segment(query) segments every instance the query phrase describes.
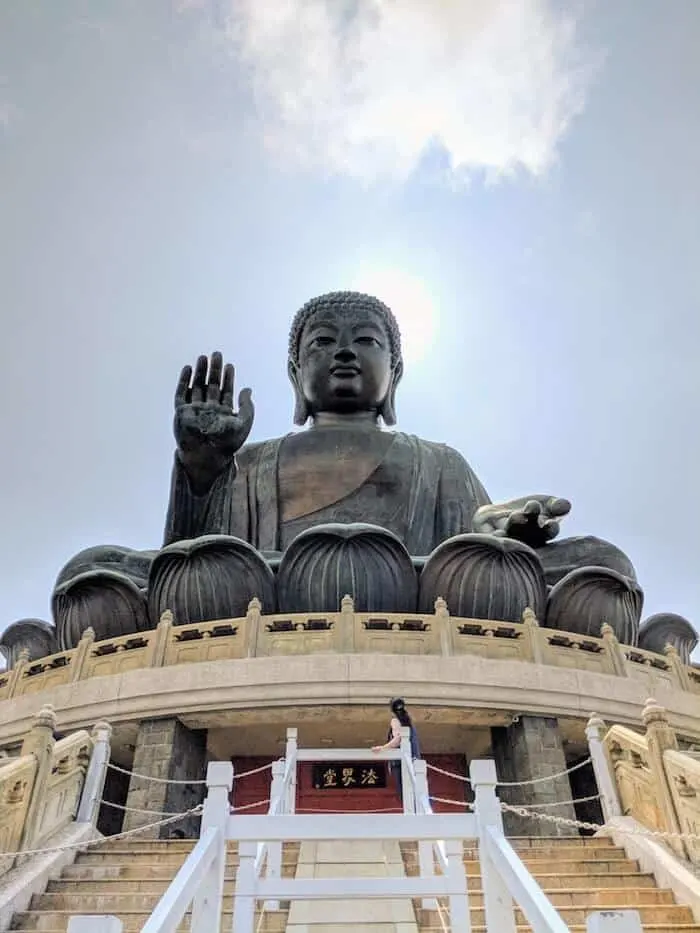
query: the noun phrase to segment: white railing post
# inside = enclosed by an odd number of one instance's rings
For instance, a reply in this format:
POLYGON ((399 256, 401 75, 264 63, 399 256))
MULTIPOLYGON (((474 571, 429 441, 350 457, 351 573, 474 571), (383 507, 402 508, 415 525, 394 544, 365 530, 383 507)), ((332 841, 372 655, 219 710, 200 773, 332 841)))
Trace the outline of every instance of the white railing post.
POLYGON ((287 765, 291 770, 290 780, 287 789, 287 797, 286 801, 285 812, 291 814, 296 812, 297 763, 298 735, 298 730, 294 727, 287 728, 287 736, 285 756, 287 765))
POLYGON ((404 813, 415 813, 416 811, 412 771, 413 773, 413 762, 409 727, 401 727, 400 762, 400 770, 403 799, 403 807, 404 813))
POLYGON ((200 839, 207 830, 216 829, 218 833, 216 842, 217 852, 204 880, 199 886, 193 900, 192 908, 191 933, 219 933, 220 929, 227 848, 226 840, 230 806, 229 797, 233 784, 233 766, 231 762, 210 762, 207 771, 207 796, 204 803, 200 829, 200 839))
POLYGON ((604 721, 596 714, 592 714, 586 726, 586 732, 591 760, 599 792, 604 822, 608 823, 612 818, 622 815, 615 780, 611 770, 603 742, 604 721))
POLYGON ((487 839, 487 832, 490 826, 503 836, 503 824, 500 802, 496 794, 497 778, 495 763, 490 760, 473 760, 470 767, 470 778, 475 797, 474 806, 479 837, 479 856, 487 929, 504 933, 516 933, 516 929, 512 898, 506 884, 490 858, 487 839))
POLYGON ((255 864, 257 852, 257 842, 240 841, 239 846, 239 864, 236 874, 236 879, 232 926, 232 933, 254 933, 256 876, 255 864))
MULTIPOLYGON (((415 779, 416 813, 430 813, 426 808, 425 804, 429 804, 429 796, 427 778, 427 768, 425 760, 415 760, 413 764, 415 779)), ((418 844, 418 854, 420 877, 424 878, 433 876, 434 868, 433 843, 422 839, 418 844)), ((437 906, 435 899, 423 898, 422 907, 427 910, 436 910, 437 906)))
MULTIPOLYGON (((284 778, 286 763, 284 759, 272 762, 272 779, 270 797, 271 802, 270 807, 271 811, 276 801, 277 807, 274 815, 279 815, 284 812, 284 802, 281 798, 284 790, 284 778)), ((266 870, 265 874, 268 879, 279 879, 281 875, 282 853, 282 843, 278 841, 272 841, 267 844, 266 870)), ((279 901, 267 901, 264 906, 266 911, 274 911, 279 910, 279 901)))
POLYGON ((598 911, 586 917, 587 933, 643 933, 639 912, 632 910, 609 910, 607 911, 598 911))
POLYGON ((93 742, 93 747, 76 818, 76 823, 90 823, 94 826, 97 822, 111 750, 110 741, 113 728, 106 722, 97 722, 92 730, 93 742))
MULTIPOLYGON (((471 924, 466 873, 464 862, 463 840, 448 840, 445 845, 446 850, 447 866, 446 874, 450 884, 449 904, 450 920, 450 926, 453 931, 463 931, 463 933, 471 933, 471 924)), ((487 926, 488 931, 492 929, 498 933, 507 933, 507 928, 487 926)))

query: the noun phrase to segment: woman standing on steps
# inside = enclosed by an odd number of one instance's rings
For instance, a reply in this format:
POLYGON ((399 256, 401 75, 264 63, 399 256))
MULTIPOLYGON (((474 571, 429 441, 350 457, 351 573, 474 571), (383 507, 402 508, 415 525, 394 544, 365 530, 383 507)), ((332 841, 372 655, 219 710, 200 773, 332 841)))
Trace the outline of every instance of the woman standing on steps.
MULTIPOLYGON (((393 714, 391 719, 386 743, 382 745, 372 747, 372 752, 377 753, 400 748, 401 742, 401 728, 410 728, 410 742, 411 756, 413 760, 421 758, 420 747, 417 732, 402 698, 395 698, 390 701, 390 708, 393 714)), ((403 793, 401 763, 400 759, 388 762, 389 769, 393 774, 396 782, 398 794, 403 804, 403 793)))

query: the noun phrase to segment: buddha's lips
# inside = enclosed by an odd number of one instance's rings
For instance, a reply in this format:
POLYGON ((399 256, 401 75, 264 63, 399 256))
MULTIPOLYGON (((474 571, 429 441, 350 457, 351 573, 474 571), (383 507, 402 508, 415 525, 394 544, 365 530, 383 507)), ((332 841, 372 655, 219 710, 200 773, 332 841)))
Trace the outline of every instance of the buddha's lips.
POLYGON ((345 378, 358 375, 362 372, 358 367, 346 366, 333 366, 330 371, 331 375, 345 378))

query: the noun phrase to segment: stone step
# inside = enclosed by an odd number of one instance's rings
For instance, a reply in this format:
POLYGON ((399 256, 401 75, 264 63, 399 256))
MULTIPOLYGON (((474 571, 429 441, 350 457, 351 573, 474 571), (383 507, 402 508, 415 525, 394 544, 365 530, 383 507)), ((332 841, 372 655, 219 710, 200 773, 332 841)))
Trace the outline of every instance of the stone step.
MULTIPOLYGON (((37 933, 66 933, 70 917, 76 915, 71 912, 62 912, 53 911, 17 914, 12 923, 11 931, 37 931, 37 933)), ((285 933, 288 915, 288 910, 271 912, 266 910, 262 915, 260 911, 256 911, 255 930, 259 933, 285 933)), ((124 933, 139 933, 148 918, 148 914, 137 912, 122 912, 118 918, 122 920, 124 933)), ((222 913, 222 930, 230 930, 232 925, 232 912, 222 913)), ((177 928, 177 933, 190 933, 190 917, 186 917, 177 928)), ((90 916, 86 911, 85 916, 90 916)))
POLYGON ((594 836, 590 835, 584 836, 577 835, 552 837, 550 836, 540 836, 536 837, 522 836, 507 836, 508 840, 513 847, 517 849, 522 848, 547 846, 556 845, 576 845, 582 847, 606 845, 612 847, 616 846, 613 840, 610 836, 594 836))
MULTIPOLYGON (((690 908, 666 905, 653 907, 639 905, 634 908, 639 912, 645 933, 664 930, 673 933, 684 931, 700 931, 700 925, 694 924, 690 908)), ((12 924, 12 930, 53 931, 66 932, 69 918, 77 913, 73 910, 24 911, 15 915, 12 924)), ((137 933, 148 918, 149 912, 134 910, 121 910, 116 914, 123 921, 125 933, 137 933)), ((561 908, 559 914, 572 931, 578 927, 584 931, 587 917, 593 907, 581 908, 561 908)), ((473 933, 479 930, 486 932, 484 908, 472 908, 471 913, 473 933)), ((430 933, 444 930, 438 918, 435 922, 431 920, 420 925, 420 933, 430 933)), ((281 911, 266 918, 273 926, 280 922, 279 930, 283 931, 286 924, 286 911, 281 911)), ((232 915, 230 909, 222 913, 222 929, 230 929, 232 915)), ((516 913, 518 929, 527 930, 528 926, 519 909, 516 913)), ((188 929, 189 923, 187 918, 178 929, 184 931, 188 929)), ((83 910, 82 914, 89 916, 90 910, 83 910)))
MULTIPOLYGON (((565 874, 586 873, 630 873, 638 870, 637 862, 626 858, 624 851, 611 849, 604 859, 592 857, 566 858, 557 857, 541 858, 534 854, 522 853, 521 857, 523 862, 533 874, 540 873, 548 874, 561 873, 565 874)), ((172 878, 185 861, 185 856, 171 854, 155 856, 155 865, 153 855, 140 854, 120 856, 116 853, 99 851, 83 855, 78 859, 73 867, 77 869, 99 867, 112 868, 123 865, 128 871, 128 877, 149 877, 154 868, 162 871, 172 878)), ((471 876, 480 874, 480 866, 477 858, 465 858, 464 862, 467 873, 471 876)), ((238 864, 238 857, 229 855, 227 859, 227 869, 234 872, 238 864)), ((408 855, 404 860, 408 871, 417 867, 417 858, 408 855)), ((284 862, 290 861, 292 857, 287 858, 285 853, 283 857, 284 862)))
MULTIPOLYGON (((596 859, 612 860, 618 858, 622 859, 626 857, 623 849, 609 846, 592 846, 580 847, 566 844, 561 846, 545 846, 516 848, 515 850, 519 857, 524 860, 534 859, 565 860, 572 861, 596 859)), ((478 859, 479 851, 477 845, 464 844, 464 858, 468 860, 478 859)))
MULTIPOLYGON (((629 859, 599 860, 594 859, 588 860, 581 859, 577 860, 543 860, 532 858, 522 858, 523 863, 533 875, 548 874, 635 874, 638 870, 638 863, 634 860, 629 859)), ((480 863, 476 861, 465 860, 465 866, 468 876, 480 876, 480 863)))
MULTIPOLYGON (((662 923, 644 923, 643 933, 700 933, 700 925, 693 923, 662 923)), ((439 924, 435 926, 419 926, 419 933, 452 933, 452 928, 446 920, 446 925, 439 924)), ((587 933, 586 924, 576 923, 569 925, 569 933, 587 933)), ((490 933, 484 924, 472 925, 471 933, 490 933)), ((532 933, 532 928, 526 924, 517 924, 515 933, 532 933)))
MULTIPOLYGON (((64 869, 60 880, 49 882, 48 891, 68 890, 68 886, 87 891, 93 889, 102 890, 105 884, 118 884, 129 890, 165 889, 171 882, 174 874, 157 866, 150 869, 146 875, 139 873, 132 874, 132 868, 126 864, 111 866, 89 867, 70 866, 64 869), (90 886, 82 888, 83 884, 90 886)), ((537 881, 545 890, 568 889, 578 889, 593 890, 599 888, 655 888, 655 881, 652 874, 634 872, 597 874, 593 872, 584 875, 578 872, 569 874, 557 873, 538 873, 537 881)), ((296 863, 290 861, 282 864, 284 877, 293 876, 296 863)), ((226 877, 227 885, 235 882, 235 871, 227 870, 226 877)), ((478 875, 470 875, 470 886, 473 890, 478 875)))
MULTIPOLYGON (((166 887, 133 890, 133 886, 115 890, 112 882, 101 890, 97 884, 91 892, 83 889, 52 891, 34 897, 30 906, 31 911, 64 911, 117 914, 122 910, 150 912, 165 891, 166 887)), ((544 891, 556 908, 615 908, 643 906, 676 906, 671 891, 653 888, 616 888, 599 891, 576 889, 544 891)), ((478 889, 469 892, 471 906, 475 909, 483 908, 483 893, 478 889)), ((228 885, 224 895, 224 910, 231 911, 233 904, 233 885, 228 885)))

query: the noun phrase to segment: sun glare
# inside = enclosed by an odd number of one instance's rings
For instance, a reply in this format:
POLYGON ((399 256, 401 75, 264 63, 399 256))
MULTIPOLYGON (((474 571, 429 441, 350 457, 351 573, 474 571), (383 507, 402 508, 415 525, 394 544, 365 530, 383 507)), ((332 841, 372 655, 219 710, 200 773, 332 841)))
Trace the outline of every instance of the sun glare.
POLYGON ((418 278, 399 269, 383 268, 366 268, 360 270, 351 283, 351 289, 370 294, 380 299, 393 310, 401 330, 404 359, 409 362, 417 362, 427 355, 431 346, 435 329, 437 310, 433 299, 424 282, 418 278))

